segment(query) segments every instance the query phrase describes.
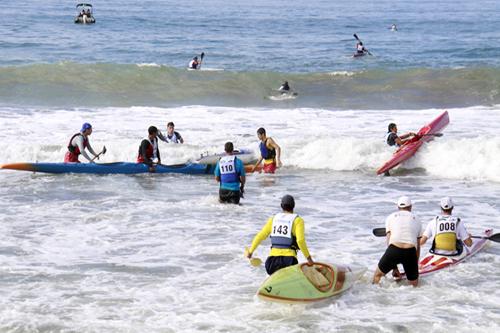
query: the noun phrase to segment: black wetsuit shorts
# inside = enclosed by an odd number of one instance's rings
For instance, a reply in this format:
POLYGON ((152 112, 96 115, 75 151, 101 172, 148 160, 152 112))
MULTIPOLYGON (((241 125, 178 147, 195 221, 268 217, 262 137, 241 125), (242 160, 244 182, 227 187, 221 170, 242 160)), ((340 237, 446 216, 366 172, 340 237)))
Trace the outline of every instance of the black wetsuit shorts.
POLYGON ((406 249, 400 248, 390 244, 386 251, 380 260, 378 264, 379 269, 382 273, 386 274, 393 269, 397 267, 397 264, 402 264, 408 280, 411 281, 417 280, 419 276, 418 269, 418 260, 416 251, 415 247, 406 249))
POLYGON ((239 204, 240 200, 240 191, 233 191, 221 188, 220 190, 219 188, 219 199, 221 203, 228 203, 239 204))

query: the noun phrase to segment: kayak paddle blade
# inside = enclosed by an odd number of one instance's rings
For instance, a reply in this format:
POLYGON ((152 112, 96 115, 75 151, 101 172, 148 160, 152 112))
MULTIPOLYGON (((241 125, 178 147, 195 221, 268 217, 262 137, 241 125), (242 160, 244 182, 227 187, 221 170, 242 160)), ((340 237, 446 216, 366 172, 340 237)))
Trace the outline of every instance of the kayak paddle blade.
POLYGON ((384 228, 377 228, 373 229, 373 234, 378 237, 381 237, 386 236, 386 229, 384 228))

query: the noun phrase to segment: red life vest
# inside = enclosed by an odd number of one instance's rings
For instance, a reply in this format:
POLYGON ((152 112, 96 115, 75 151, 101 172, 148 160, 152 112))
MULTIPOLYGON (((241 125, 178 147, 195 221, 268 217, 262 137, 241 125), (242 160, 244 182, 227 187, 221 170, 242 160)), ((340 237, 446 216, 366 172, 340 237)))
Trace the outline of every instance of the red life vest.
MULTIPOLYGON (((154 155, 154 146, 149 139, 150 138, 148 138, 144 140, 147 140, 149 144, 146 150, 146 158, 150 160, 153 159, 154 155)), ((144 155, 143 157, 141 154, 141 147, 139 147, 139 150, 137 159, 137 163, 144 163, 145 161, 144 155)))
POLYGON ((83 145, 84 149, 88 147, 88 138, 84 137, 81 133, 77 133, 73 135, 69 141, 68 146, 68 151, 65 155, 64 163, 73 162, 79 162, 78 158, 81 153, 79 148, 78 145, 73 147, 72 142, 74 138, 80 135, 83 136, 83 145))

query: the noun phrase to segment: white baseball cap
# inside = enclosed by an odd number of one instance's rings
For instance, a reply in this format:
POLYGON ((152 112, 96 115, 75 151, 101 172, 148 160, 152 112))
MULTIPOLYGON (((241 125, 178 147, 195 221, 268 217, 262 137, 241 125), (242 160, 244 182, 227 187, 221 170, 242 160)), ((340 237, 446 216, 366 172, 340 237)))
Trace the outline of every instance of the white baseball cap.
POLYGON ((404 208, 412 206, 412 204, 410 198, 407 196, 402 196, 398 199, 397 204, 397 206, 401 208, 404 208))
POLYGON ((452 199, 449 197, 445 197, 441 199, 440 204, 441 208, 447 210, 453 208, 454 206, 452 199))

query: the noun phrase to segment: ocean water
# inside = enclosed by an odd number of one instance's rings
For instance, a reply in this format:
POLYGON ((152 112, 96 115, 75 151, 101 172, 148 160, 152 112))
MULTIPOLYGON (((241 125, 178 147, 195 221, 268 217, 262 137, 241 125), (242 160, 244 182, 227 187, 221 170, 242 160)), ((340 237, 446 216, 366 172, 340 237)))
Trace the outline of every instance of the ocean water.
MULTIPOLYGON (((73 25, 74 3, 49 0, 1 2, 0 57, 0 164, 16 162, 57 162, 63 159, 69 137, 87 120, 95 127, 90 139, 95 150, 108 147, 100 162, 134 161, 140 142, 151 124, 164 130, 167 122, 173 120, 187 143, 173 146, 160 143, 163 164, 175 164, 195 160, 203 153, 220 153, 226 140, 257 152, 256 129, 263 126, 283 149, 283 167, 274 175, 248 174, 245 197, 240 206, 220 205, 217 198, 218 185, 212 176, 169 175, 57 175, 0 170, 0 331, 5 332, 444 332, 496 332, 500 329, 499 292, 500 244, 491 242, 482 252, 458 266, 422 278, 419 289, 385 279, 380 286, 371 286, 371 276, 385 248, 385 240, 372 236, 372 228, 381 227, 401 194, 412 197, 415 213, 424 224, 439 212, 439 198, 452 195, 458 214, 472 234, 479 235, 487 228, 500 229, 500 54, 498 21, 500 6, 496 1, 347 2, 231 1, 146 1, 140 2, 94 1, 96 25, 73 25), (310 306, 274 304, 258 300, 254 294, 266 276, 264 267, 251 267, 242 252, 271 215, 278 212, 280 199, 285 194, 295 195, 297 212, 305 219, 307 244, 315 260, 366 268, 368 272, 345 294, 310 306), (451 120, 442 136, 424 145, 414 157, 392 172, 392 177, 377 177, 374 172, 392 155, 383 142, 388 122, 396 122, 401 132, 416 131, 447 109, 451 120), (273 100, 274 91, 285 78, 299 94, 295 99, 273 100), (352 59, 356 32, 374 56, 352 59), (205 51, 204 71, 186 71, 185 66, 193 55, 205 51), (399 26, 396 33, 388 29, 393 22, 399 26)), ((265 241, 255 253, 265 259, 270 243, 265 241)))

